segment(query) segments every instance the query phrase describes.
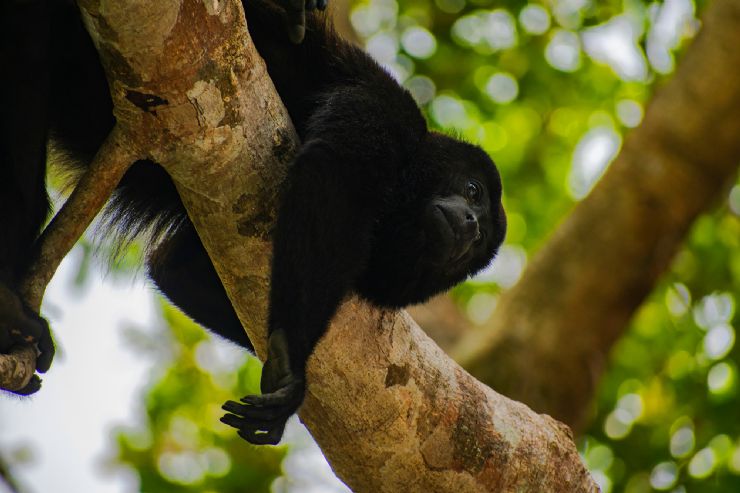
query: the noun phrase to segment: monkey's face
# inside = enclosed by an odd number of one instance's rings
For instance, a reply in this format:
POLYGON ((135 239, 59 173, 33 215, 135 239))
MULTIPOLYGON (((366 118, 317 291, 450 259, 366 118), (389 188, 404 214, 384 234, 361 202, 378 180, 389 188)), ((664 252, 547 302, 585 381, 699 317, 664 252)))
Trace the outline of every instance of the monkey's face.
POLYGON ((500 200, 500 185, 497 191, 488 186, 484 176, 465 173, 458 173, 451 177, 444 192, 429 199, 422 216, 422 225, 425 238, 422 250, 422 255, 434 270, 439 269, 444 273, 456 277, 470 275, 485 267, 495 254, 503 239, 506 226, 505 216, 500 200))
POLYGON ((367 275, 361 280, 360 293, 381 305, 402 306, 420 302, 459 283, 487 266, 494 257, 504 238, 506 227, 506 220, 501 201, 502 188, 499 174, 490 158, 479 148, 438 134, 430 134, 431 143, 421 156, 422 163, 406 180, 399 195, 404 197, 379 226, 367 275))

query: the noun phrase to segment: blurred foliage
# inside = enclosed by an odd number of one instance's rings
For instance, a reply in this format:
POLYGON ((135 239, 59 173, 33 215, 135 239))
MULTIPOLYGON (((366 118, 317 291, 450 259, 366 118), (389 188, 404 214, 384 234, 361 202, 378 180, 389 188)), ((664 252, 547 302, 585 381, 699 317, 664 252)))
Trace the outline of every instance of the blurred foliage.
MULTIPOLYGON (((353 2, 350 21, 370 53, 404 85, 420 103, 432 126, 482 145, 496 161, 503 177, 509 226, 507 241, 493 267, 453 293, 473 322, 482 323, 492 314, 499 291, 515 284, 530 257, 579 199, 585 196, 617 154, 625 134, 638 125, 652 93, 672 73, 677 58, 700 26, 696 13, 704 4, 688 0, 642 1, 557 0, 534 2, 515 0, 376 0, 353 2)), ((593 425, 581 442, 581 452, 605 492, 740 492, 740 408, 738 401, 738 370, 740 354, 734 344, 740 276, 740 183, 726 197, 718 197, 720 208, 699 218, 672 268, 637 315, 627 335, 614 348, 593 409, 593 425)), ((120 433, 121 459, 139 472, 143 491, 266 491, 272 478, 279 474, 283 449, 249 447, 218 422, 221 402, 256 389, 259 367, 251 358, 243 364, 224 364, 223 355, 208 357, 209 337, 172 309, 164 308, 173 341, 173 362, 147 394, 147 426, 120 433)), ((122 268, 132 264, 123 256, 122 268)))
POLYGON ((605 486, 612 486, 611 491, 740 492, 740 400, 738 396, 738 367, 740 352, 735 345, 738 317, 736 308, 740 284, 740 185, 736 185, 719 209, 700 218, 693 227, 686 244, 675 260, 670 272, 639 311, 628 334, 618 342, 611 356, 609 370, 601 383, 592 427, 583 443, 583 450, 588 464, 605 486))
POLYGON ((183 493, 190 492, 249 493, 268 492, 274 479, 282 474, 281 464, 286 452, 286 447, 258 447, 247 444, 229 427, 220 423, 219 419, 224 413, 220 407, 222 403, 237 396, 255 393, 259 388, 260 363, 238 348, 214 343, 213 338, 176 309, 163 302, 163 313, 166 326, 163 331, 150 338, 142 334, 131 334, 130 340, 136 344, 140 352, 154 352, 157 361, 163 361, 162 373, 146 395, 146 422, 140 427, 118 430, 119 461, 133 468, 138 475, 142 492, 183 493), (163 351, 162 338, 168 341, 163 351))

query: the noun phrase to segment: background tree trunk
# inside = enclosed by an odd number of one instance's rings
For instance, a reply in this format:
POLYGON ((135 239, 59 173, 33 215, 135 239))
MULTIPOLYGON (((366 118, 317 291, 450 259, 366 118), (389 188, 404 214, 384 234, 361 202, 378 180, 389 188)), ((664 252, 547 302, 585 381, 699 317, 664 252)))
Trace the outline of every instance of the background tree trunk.
POLYGON ((696 216, 725 196, 740 163, 740 54, 740 3, 735 0, 716 0, 709 3, 703 20, 704 26, 669 82, 657 93, 648 108, 642 125, 629 135, 620 154, 590 195, 579 203, 532 262, 517 285, 502 296, 485 330, 471 332, 455 349, 454 356, 471 373, 503 394, 532 406, 536 411, 548 413, 577 429, 581 427, 611 347, 628 326, 629 319, 664 273, 696 216))

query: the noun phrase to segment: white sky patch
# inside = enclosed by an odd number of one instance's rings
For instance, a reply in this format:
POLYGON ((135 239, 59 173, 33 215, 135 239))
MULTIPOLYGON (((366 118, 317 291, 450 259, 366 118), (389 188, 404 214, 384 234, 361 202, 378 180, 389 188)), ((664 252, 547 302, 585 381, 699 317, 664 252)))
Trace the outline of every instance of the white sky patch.
POLYGON ((502 50, 515 46, 517 42, 517 34, 515 20, 509 12, 502 9, 490 11, 480 11, 460 18, 453 24, 452 31, 454 35, 469 45, 482 45, 487 46, 493 50, 502 50))
POLYGON ((284 436, 283 443, 290 443, 290 451, 282 463, 286 475, 273 482, 271 489, 273 493, 352 493, 350 489, 335 476, 320 449, 296 415, 288 420, 284 436))
POLYGON ((398 6, 395 0, 373 0, 373 1, 353 9, 350 18, 351 23, 355 30, 363 37, 367 37, 382 29, 393 29, 397 20, 398 6))
POLYGON ((517 33, 514 19, 510 13, 506 10, 501 9, 493 11, 485 17, 483 28, 483 34, 488 44, 492 49, 501 50, 515 46, 517 42, 517 33))
POLYGON ((543 6, 535 4, 529 4, 521 10, 519 17, 519 22, 528 34, 539 35, 544 33, 550 28, 550 16, 548 12, 543 6))
POLYGON ((604 421, 604 431, 607 436, 613 440, 619 440, 625 438, 631 432, 634 422, 631 415, 627 411, 618 408, 611 412, 604 421))
POLYGON ((103 473, 99 464, 114 451, 110 433, 113 425, 134 422, 143 417, 142 403, 135 396, 147 383, 152 364, 146 357, 125 348, 122 330, 133 325, 138 328, 154 327, 156 323, 154 295, 139 281, 108 279, 104 281, 93 274, 86 285, 78 290, 71 285, 77 272, 80 250, 75 249, 62 263, 45 296, 42 312, 49 320, 58 346, 57 356, 49 372, 43 376, 44 383, 41 391, 29 399, 17 400, 3 398, 0 402, 0 443, 4 453, 25 446, 30 448, 34 460, 12 471, 31 491, 119 493, 137 490, 136 477, 123 472, 103 473))
POLYGON ((671 437, 669 445, 669 449, 673 457, 682 458, 686 457, 693 451, 695 444, 695 435, 692 426, 683 426, 674 432, 671 437))
POLYGON ((590 57, 599 62, 609 65, 621 79, 628 81, 645 81, 648 74, 647 63, 638 42, 642 34, 641 23, 627 15, 621 15, 613 18, 607 22, 585 30, 582 35, 585 51, 590 57))
POLYGON ((482 23, 478 15, 469 15, 468 16, 464 16, 456 20, 452 27, 452 34, 469 45, 476 45, 480 43, 483 37, 482 30, 482 23))
POLYGON ((513 286, 518 281, 522 274, 527 263, 527 257, 526 252, 521 246, 504 244, 500 249, 494 261, 485 269, 476 275, 472 280, 484 282, 493 282, 502 287, 507 288, 513 286))
POLYGON ((506 104, 516 99, 518 92, 518 84, 516 79, 510 74, 504 72, 500 72, 491 76, 486 83, 485 90, 487 95, 495 102, 501 104, 506 104))
POLYGON ((490 318, 496 306, 498 298, 494 294, 483 292, 478 292, 471 297, 466 306, 466 312, 471 321, 477 324, 483 324, 490 318))
POLYGON ((432 33, 422 27, 414 26, 405 30, 401 39, 401 43, 405 51, 410 55, 416 58, 423 59, 431 57, 436 51, 437 45, 436 40, 432 33))
POLYGON ((730 208, 735 215, 740 216, 740 185, 735 185, 731 190, 728 196, 728 203, 730 208))
POLYGON ((600 470, 590 471, 591 476, 596 483, 602 493, 611 493, 612 489, 612 482, 610 478, 606 474, 606 473, 600 470))
POLYGON ((590 4, 589 0, 555 0, 553 8, 553 13, 556 20, 559 24, 567 29, 578 29, 581 25, 583 18, 583 10, 590 4))
POLYGON ((617 154, 621 146, 621 136, 610 126, 603 125, 589 130, 581 139, 576 146, 573 157, 571 170, 568 179, 568 190, 575 199, 581 199, 587 195, 617 154))
POLYGON ((411 93, 418 104, 422 105, 427 103, 433 99, 436 93, 436 87, 433 81, 428 77, 421 75, 417 75, 407 80, 404 85, 411 93))
POLYGON ((387 72, 401 85, 410 75, 405 66, 394 61, 395 62, 386 63, 382 64, 383 69, 387 72))
POLYGON ((703 340, 703 351, 710 359, 717 360, 726 356, 730 351, 734 345, 735 341, 735 330, 728 324, 720 324, 711 328, 706 334, 703 340))
POLYGON ((724 361, 713 366, 709 371, 707 377, 707 382, 708 390, 713 394, 725 394, 733 388, 736 379, 734 366, 732 366, 724 361))
POLYGON ((389 32, 380 32, 368 39, 366 45, 366 50, 379 64, 388 64, 395 61, 399 46, 398 40, 395 35, 389 32))
POLYGON ((431 102, 431 112, 432 116, 442 127, 453 128, 465 128, 467 121, 467 116, 465 108, 460 100, 448 95, 439 95, 431 102))
POLYGON ((654 3, 651 7, 652 24, 646 40, 646 50, 648 59, 655 70, 661 73, 669 73, 673 71, 675 62, 672 52, 684 37, 691 36, 698 28, 698 20, 694 17, 695 12, 694 3, 690 0, 666 0, 662 4, 654 3))
POLYGON ((723 293, 713 293, 702 298, 694 308, 693 313, 694 321, 702 330, 708 330, 717 325, 725 324, 731 321, 735 311, 735 304, 734 297, 729 293, 725 292, 723 293))
POLYGON ((415 64, 413 60, 409 57, 402 54, 398 54, 395 61, 394 66, 401 77, 397 77, 397 81, 401 84, 414 74, 415 68, 415 64))
POLYGON ((617 119, 625 126, 631 128, 638 126, 644 115, 644 111, 641 104, 639 102, 629 99, 618 100, 615 107, 617 119))
POLYGON ((545 57, 550 65, 559 70, 566 72, 574 72, 580 67, 581 61, 581 49, 579 37, 574 32, 558 29, 553 35, 545 50, 545 57))
POLYGON ((650 484, 655 490, 664 491, 670 489, 675 483, 678 478, 679 471, 675 463, 671 461, 663 462, 656 465, 651 472, 650 477, 650 484))
POLYGON ((712 449, 707 447, 700 450, 693 456, 688 465, 688 472, 690 476, 699 479, 705 478, 712 474, 712 473, 718 464, 716 453, 712 449))

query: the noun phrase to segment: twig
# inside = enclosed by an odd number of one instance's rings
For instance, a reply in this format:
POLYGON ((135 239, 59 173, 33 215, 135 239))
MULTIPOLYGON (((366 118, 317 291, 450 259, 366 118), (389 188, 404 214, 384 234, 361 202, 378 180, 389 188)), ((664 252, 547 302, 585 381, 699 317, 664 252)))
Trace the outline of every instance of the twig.
MULTIPOLYGON (((104 205, 126 171, 136 159, 136 149, 125 135, 116 127, 101 146, 89 168, 83 176, 64 205, 44 231, 37 241, 36 257, 21 284, 21 295, 29 307, 38 312, 46 288, 61 261, 71 249, 104 205)), ((6 355, 0 355, 0 388, 8 390, 18 390, 26 385, 34 373, 36 352, 34 347, 24 347, 6 355)))
POLYGON ((82 177, 67 201, 44 231, 37 242, 38 246, 36 257, 21 284, 21 294, 28 306, 35 310, 39 309, 45 289, 62 260, 82 235, 108 199, 124 174, 136 158, 136 153, 133 145, 116 127, 99 149, 90 167, 82 177))

